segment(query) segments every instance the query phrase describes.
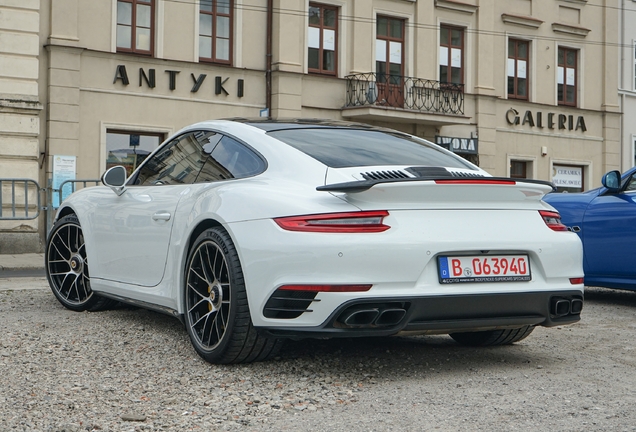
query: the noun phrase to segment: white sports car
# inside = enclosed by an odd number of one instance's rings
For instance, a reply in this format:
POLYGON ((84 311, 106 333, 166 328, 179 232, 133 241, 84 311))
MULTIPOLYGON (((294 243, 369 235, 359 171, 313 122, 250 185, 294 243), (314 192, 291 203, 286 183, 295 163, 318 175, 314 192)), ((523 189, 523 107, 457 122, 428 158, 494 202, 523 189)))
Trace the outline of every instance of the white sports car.
POLYGON ((196 351, 210 363, 258 362, 276 354, 284 338, 377 336, 419 334, 448 334, 459 343, 476 346, 511 344, 526 337, 536 326, 568 325, 580 319, 584 295, 581 242, 577 236, 560 223, 559 213, 540 199, 552 186, 542 181, 496 178, 441 147, 408 134, 364 125, 313 120, 276 121, 236 119, 197 123, 182 130, 158 147, 129 178, 123 166, 109 168, 102 178, 103 186, 87 188, 72 194, 60 207, 46 246, 46 271, 53 293, 65 307, 77 311, 105 309, 117 300, 172 314, 183 321, 196 351))

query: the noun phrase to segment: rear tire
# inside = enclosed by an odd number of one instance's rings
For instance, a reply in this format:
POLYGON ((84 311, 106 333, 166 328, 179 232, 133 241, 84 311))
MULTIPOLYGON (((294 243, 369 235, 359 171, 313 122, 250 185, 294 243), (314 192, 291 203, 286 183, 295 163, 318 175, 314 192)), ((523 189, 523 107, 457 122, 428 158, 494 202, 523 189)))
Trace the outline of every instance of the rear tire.
POLYGON ((47 278, 53 294, 64 307, 78 312, 103 310, 111 307, 117 302, 100 296, 91 291, 89 269, 83 233, 79 221, 75 215, 68 215, 59 219, 54 225, 48 237, 45 258, 45 266, 47 278))
POLYGON ((194 348, 200 356, 210 363, 244 363, 269 359, 277 353, 282 345, 282 341, 258 334, 252 323, 243 274, 237 251, 228 233, 219 226, 204 231, 196 240, 190 252, 185 269, 185 324, 194 348))
POLYGON ((508 345, 519 341, 526 338, 534 330, 535 326, 524 326, 524 327, 513 329, 509 329, 485 331, 454 333, 449 335, 457 342, 462 345, 480 347, 489 346, 508 345))

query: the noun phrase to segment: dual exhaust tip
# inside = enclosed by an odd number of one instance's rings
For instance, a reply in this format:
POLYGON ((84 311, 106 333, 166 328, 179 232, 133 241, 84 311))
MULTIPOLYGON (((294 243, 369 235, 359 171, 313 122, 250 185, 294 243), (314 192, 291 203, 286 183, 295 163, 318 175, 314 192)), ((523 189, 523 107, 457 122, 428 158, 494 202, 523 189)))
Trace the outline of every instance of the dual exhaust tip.
POLYGON ((396 325, 403 319, 406 314, 406 310, 402 308, 389 308, 367 307, 348 308, 344 313, 340 315, 338 321, 349 327, 359 328, 370 327, 384 327, 396 325))
POLYGON ((571 299, 557 298, 552 300, 552 304, 551 311, 552 315, 558 317, 562 317, 570 315, 577 315, 581 313, 583 306, 583 300, 577 298, 571 299))

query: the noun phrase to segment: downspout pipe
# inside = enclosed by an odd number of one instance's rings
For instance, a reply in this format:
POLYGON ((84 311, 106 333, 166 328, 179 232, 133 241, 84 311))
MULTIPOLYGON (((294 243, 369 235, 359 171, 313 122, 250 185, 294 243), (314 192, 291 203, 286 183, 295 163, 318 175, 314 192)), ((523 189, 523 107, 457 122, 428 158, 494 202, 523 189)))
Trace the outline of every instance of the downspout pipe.
POLYGON ((272 119, 272 43, 273 21, 273 0, 267 0, 267 13, 266 58, 266 107, 268 115, 268 119, 272 119))

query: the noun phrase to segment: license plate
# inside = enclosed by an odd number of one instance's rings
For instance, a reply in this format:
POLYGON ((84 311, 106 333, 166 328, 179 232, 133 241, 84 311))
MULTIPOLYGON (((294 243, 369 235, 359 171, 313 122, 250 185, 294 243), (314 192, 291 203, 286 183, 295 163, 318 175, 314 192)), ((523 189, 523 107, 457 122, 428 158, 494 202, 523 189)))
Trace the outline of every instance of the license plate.
POLYGON ((527 255, 490 255, 486 256, 442 256, 438 257, 439 282, 445 284, 460 283, 508 282, 522 282, 531 280, 531 273, 529 260, 527 255))

